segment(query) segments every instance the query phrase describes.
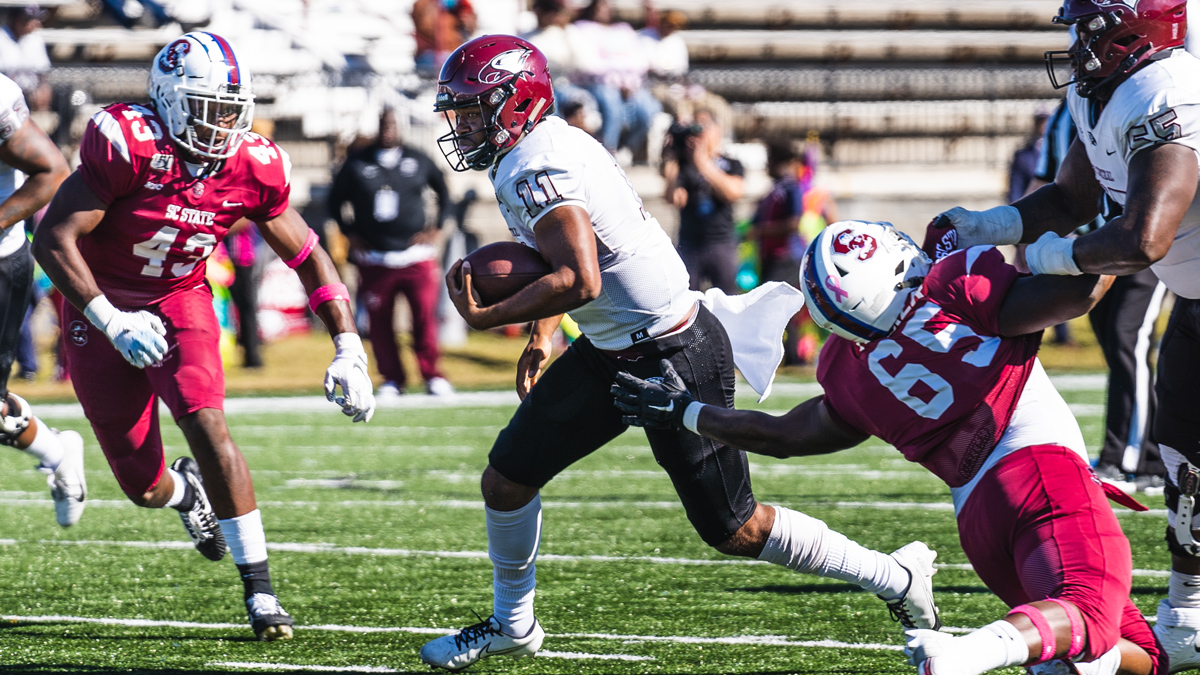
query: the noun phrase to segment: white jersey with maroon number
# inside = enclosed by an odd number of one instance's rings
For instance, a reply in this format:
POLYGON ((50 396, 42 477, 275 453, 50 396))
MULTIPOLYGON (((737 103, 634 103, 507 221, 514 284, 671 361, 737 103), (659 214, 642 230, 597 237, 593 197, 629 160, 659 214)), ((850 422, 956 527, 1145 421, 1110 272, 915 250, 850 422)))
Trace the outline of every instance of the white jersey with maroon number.
MULTIPOLYGON (((7 142, 26 122, 29 116, 29 111, 21 90, 16 83, 4 75, 0 75, 0 145, 7 142)), ((8 199, 24 182, 24 173, 0 161, 0 203, 8 199)), ((20 249, 26 239, 26 231, 23 223, 17 223, 0 234, 0 258, 6 257, 20 249)))
POLYGON ((700 296, 689 290, 689 275, 670 240, 657 221, 644 210, 640 197, 610 154, 593 137, 553 116, 542 121, 506 154, 489 173, 510 232, 518 242, 537 249, 535 229, 547 212, 564 205, 578 206, 587 212, 595 232, 603 290, 596 299, 570 313, 594 345, 601 349, 618 350, 667 331, 681 321, 700 296))
POLYGON ((255 134, 247 134, 236 154, 210 175, 198 178, 167 134, 167 126, 149 107, 119 102, 97 113, 89 123, 81 145, 79 173, 92 192, 108 206, 101 223, 79 243, 80 251, 100 288, 117 307, 129 309, 155 304, 175 293, 204 284, 206 260, 234 223, 244 217, 259 224, 280 216, 288 207, 290 162, 286 153, 272 142, 255 134))
MULTIPOLYGON (((1078 96, 1073 86, 1068 90, 1067 103, 1077 127, 1078 137, 1085 148, 1097 179, 1108 196, 1123 207, 1127 198, 1129 162, 1143 148, 1168 143, 1183 145, 1194 150, 1200 163, 1200 60, 1180 48, 1165 53, 1164 57, 1139 70, 1116 88, 1111 99, 1097 116, 1093 113, 1093 101, 1078 96)), ((1152 267, 1169 289, 1186 298, 1200 298, 1200 203, 1194 203, 1178 230, 1167 256, 1152 267)))

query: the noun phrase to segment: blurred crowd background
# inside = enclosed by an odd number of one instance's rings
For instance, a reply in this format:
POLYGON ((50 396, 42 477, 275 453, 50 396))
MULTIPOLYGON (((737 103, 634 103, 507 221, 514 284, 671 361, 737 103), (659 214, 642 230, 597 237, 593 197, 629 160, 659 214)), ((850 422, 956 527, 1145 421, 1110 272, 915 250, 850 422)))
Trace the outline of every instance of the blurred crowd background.
MULTIPOLYGON (((917 237, 930 217, 954 204, 981 209, 1036 187, 1045 125, 1062 98, 1048 83, 1041 54, 1066 47, 1067 33, 1051 24, 1058 0, 924 0, 899 3, 851 0, 51 0, 35 5, 0 0, 6 20, 0 35, 0 69, 24 88, 37 121, 75 162, 78 142, 92 113, 115 101, 144 101, 149 62, 158 49, 186 30, 211 30, 233 42, 254 78, 256 131, 276 140, 292 157, 292 202, 320 235, 358 297, 360 331, 374 342, 386 396, 422 384, 433 394, 453 391, 438 367, 438 348, 464 345, 468 333, 440 291, 440 269, 473 247, 509 237, 485 174, 450 172, 435 144, 447 123, 432 112, 437 70, 448 53, 471 36, 492 33, 522 34, 547 54, 554 75, 559 116, 591 133, 615 155, 650 210, 676 240, 697 285, 739 292, 767 280, 794 280, 806 241, 833 219, 889 220, 917 237), (379 346, 410 332, 421 378, 380 356, 379 346)), ((261 367, 258 344, 309 328, 304 295, 294 278, 247 227, 210 261, 231 366, 261 367)), ((789 335, 787 364, 811 364, 822 337, 798 317, 789 335)), ((27 323, 32 342, 55 328, 45 306, 27 323)), ((54 364, 21 363, 23 377, 47 377, 54 364)), ((1065 330, 1057 339, 1068 345, 1076 339, 1065 330)))

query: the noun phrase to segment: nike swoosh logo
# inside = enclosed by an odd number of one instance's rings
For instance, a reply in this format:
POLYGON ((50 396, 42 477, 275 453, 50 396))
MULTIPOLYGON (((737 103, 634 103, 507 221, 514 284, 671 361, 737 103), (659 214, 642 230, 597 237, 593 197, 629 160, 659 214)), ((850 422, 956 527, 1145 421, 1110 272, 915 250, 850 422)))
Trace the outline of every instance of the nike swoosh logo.
POLYGON ((1111 151, 1107 151, 1106 149, 1106 155, 1110 156, 1114 154, 1115 154, 1116 151, 1115 150, 1111 151))
POLYGON ((649 408, 660 411, 667 412, 672 412, 674 408, 674 403, 672 400, 666 407, 660 406, 648 405, 649 408))
POLYGON ((232 207, 241 206, 245 204, 242 202, 234 202, 224 201, 223 204, 224 207, 232 207))
MULTIPOLYGON (((481 657, 484 655, 502 655, 521 649, 524 645, 518 645, 507 649, 499 650, 491 650, 492 644, 490 641, 484 648, 481 653, 481 657)), ((1199 647, 1196 651, 1200 651, 1199 647)))

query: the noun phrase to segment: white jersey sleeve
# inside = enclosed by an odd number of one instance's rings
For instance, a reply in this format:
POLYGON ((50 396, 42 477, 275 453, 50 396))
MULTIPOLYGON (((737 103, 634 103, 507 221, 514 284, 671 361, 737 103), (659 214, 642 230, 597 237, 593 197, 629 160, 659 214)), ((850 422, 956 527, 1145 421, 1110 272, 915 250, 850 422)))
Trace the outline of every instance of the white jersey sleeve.
POLYGON ((29 117, 29 110, 21 90, 15 82, 6 76, 0 75, 0 144, 8 141, 21 127, 29 117))
POLYGON ((503 183, 496 184, 496 194, 507 214, 511 214, 510 223, 515 222, 520 230, 531 233, 538 222, 548 213, 561 206, 571 205, 586 209, 586 191, 582 180, 585 173, 581 164, 550 161, 531 167, 522 167, 519 172, 506 177, 503 183))

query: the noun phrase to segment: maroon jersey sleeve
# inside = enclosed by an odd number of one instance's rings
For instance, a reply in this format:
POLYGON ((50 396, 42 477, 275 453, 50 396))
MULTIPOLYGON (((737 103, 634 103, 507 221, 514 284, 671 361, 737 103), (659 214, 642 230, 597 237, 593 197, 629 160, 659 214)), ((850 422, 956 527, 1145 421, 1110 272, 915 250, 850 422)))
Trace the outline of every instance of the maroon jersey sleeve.
POLYGON ((155 121, 146 119, 133 107, 123 104, 116 104, 95 114, 87 126, 80 149, 81 164, 78 169, 82 178, 97 197, 107 204, 133 193, 142 185, 147 162, 144 147, 148 142, 153 149, 156 138, 161 138, 161 126, 155 121))
POLYGON ((258 204, 244 215, 247 219, 257 223, 267 222, 280 216, 289 207, 291 165, 289 156, 284 150, 271 141, 255 133, 248 133, 238 151, 239 162, 246 166, 251 185, 258 194, 258 204))
POLYGON ((1003 255, 994 247, 981 246, 954 252, 933 266, 924 284, 925 294, 961 322, 971 327, 980 335, 1000 336, 999 325, 1000 309, 1009 290, 1019 276, 1015 268, 1004 261, 1003 255))

